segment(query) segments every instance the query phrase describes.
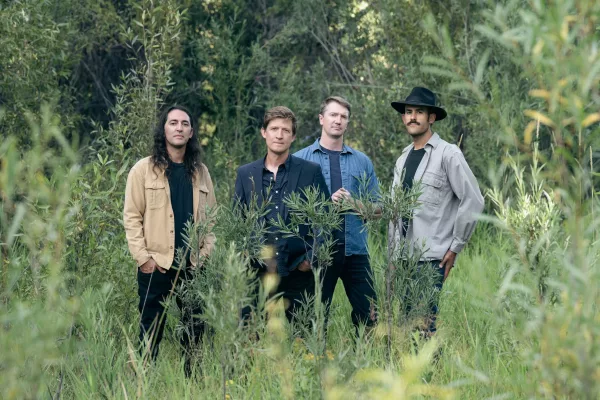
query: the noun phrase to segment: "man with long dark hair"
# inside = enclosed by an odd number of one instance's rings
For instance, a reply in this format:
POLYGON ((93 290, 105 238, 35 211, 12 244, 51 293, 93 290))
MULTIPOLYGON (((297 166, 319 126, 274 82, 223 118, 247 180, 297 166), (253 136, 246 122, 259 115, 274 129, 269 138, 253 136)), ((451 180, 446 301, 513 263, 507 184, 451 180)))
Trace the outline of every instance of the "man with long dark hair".
MULTIPOLYGON (((137 278, 138 282, 139 308, 141 314, 140 329, 140 341, 148 345, 153 359, 157 356, 166 321, 163 303, 173 291, 178 281, 191 278, 190 270, 201 265, 214 246, 214 236, 210 234, 200 239, 198 256, 186 249, 184 238, 184 228, 188 221, 197 222, 206 220, 208 210, 216 205, 213 185, 207 168, 201 161, 198 141, 194 133, 194 122, 189 111, 182 106, 171 106, 163 112, 155 131, 153 154, 137 162, 130 171, 126 187, 123 218, 129 249, 138 266, 137 278), (176 250, 182 248, 181 265, 175 265, 176 250)), ((181 340, 186 357, 186 372, 189 372, 189 348, 192 342, 197 343, 204 330, 203 324, 196 319, 193 323, 190 313, 182 312, 182 319, 187 328, 181 340)), ((181 299, 176 295, 177 304, 181 307, 181 299)))

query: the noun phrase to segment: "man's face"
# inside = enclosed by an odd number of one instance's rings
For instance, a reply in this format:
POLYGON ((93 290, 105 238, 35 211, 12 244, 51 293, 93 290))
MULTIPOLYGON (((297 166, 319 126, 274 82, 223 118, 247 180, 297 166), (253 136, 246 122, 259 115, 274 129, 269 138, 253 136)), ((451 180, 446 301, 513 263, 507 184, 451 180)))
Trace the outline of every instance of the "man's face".
POLYGON ((266 142, 267 147, 269 151, 278 155, 281 155, 286 153, 295 139, 295 135, 293 134, 292 121, 288 119, 277 118, 270 121, 266 129, 261 129, 261 133, 266 142))
POLYGON ((349 119, 349 112, 347 108, 332 100, 326 107, 323 114, 319 114, 319 120, 323 130, 329 137, 338 138, 343 136, 347 128, 349 119))
POLYGON ((422 106, 409 106, 405 106, 405 111, 402 115, 402 120, 406 127, 408 133, 413 137, 421 136, 429 131, 431 125, 435 121, 436 115, 433 113, 429 113, 427 108, 422 106))
POLYGON ((168 113, 167 120, 164 126, 165 136, 167 147, 178 149, 184 148, 192 136, 193 132, 189 115, 182 110, 174 109, 168 113))

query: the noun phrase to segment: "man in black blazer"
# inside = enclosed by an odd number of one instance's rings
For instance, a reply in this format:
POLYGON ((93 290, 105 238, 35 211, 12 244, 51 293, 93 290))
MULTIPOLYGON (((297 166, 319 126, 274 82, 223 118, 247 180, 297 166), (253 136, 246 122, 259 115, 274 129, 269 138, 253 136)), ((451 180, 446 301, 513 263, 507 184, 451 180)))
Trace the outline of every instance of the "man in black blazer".
MULTIPOLYGON (((266 231, 265 244, 272 246, 274 253, 271 260, 267 260, 266 265, 274 265, 280 280, 275 293, 282 293, 283 298, 287 300, 286 315, 289 321, 298 307, 304 300, 305 293, 311 295, 314 291, 314 281, 310 257, 313 238, 309 236, 308 226, 301 226, 299 233, 304 239, 296 237, 284 237, 271 222, 280 216, 284 221, 289 222, 289 211, 284 201, 291 192, 299 192, 311 186, 323 192, 327 199, 330 195, 319 165, 293 156, 289 152, 290 147, 296 137, 296 117, 290 109, 281 106, 269 109, 265 114, 261 133, 267 144, 267 155, 263 158, 240 167, 237 172, 235 188, 235 201, 238 206, 249 206, 253 197, 256 196, 259 207, 267 201, 267 214, 265 218, 266 231)), ((252 266, 258 269, 258 277, 262 278, 268 271, 266 266, 256 263, 252 266)), ((250 312, 248 307, 242 311, 243 318, 247 318, 250 312)))

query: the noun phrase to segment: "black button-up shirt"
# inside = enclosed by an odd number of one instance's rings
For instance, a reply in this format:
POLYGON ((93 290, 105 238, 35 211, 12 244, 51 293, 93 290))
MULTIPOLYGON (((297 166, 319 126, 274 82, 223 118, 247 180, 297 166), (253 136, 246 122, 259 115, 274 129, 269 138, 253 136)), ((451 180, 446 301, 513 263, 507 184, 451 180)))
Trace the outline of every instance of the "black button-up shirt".
POLYGON ((283 202, 287 187, 291 156, 288 156, 286 162, 278 167, 276 177, 263 163, 262 183, 263 197, 267 203, 266 225, 268 232, 266 240, 268 244, 277 244, 281 239, 277 229, 273 227, 270 221, 278 219, 278 215, 283 216, 284 204, 283 202))

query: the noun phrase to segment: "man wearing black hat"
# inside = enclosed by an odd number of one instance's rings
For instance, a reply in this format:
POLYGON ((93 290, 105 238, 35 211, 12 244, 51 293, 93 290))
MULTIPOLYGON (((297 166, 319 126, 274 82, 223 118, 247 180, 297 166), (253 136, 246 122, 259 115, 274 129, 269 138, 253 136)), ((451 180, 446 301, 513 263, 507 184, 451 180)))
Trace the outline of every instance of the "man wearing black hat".
MULTIPOLYGON (((394 233, 394 224, 390 225, 389 247, 391 251, 397 247, 402 237, 407 240, 410 248, 420 252, 420 265, 432 265, 436 273, 437 279, 434 290, 440 290, 454 264, 456 256, 463 248, 473 233, 478 216, 483 210, 484 202, 475 177, 469 167, 461 151, 458 147, 443 140, 431 130, 434 122, 442 120, 448 115, 437 103, 435 94, 426 88, 415 87, 405 101, 391 102, 392 107, 402 115, 402 120, 413 142, 404 149, 396 164, 393 185, 410 189, 415 181, 420 181, 422 193, 419 198, 420 205, 410 220, 398 221, 398 230, 394 233)), ((436 330, 437 301, 433 301, 423 334, 430 337, 436 330)))

